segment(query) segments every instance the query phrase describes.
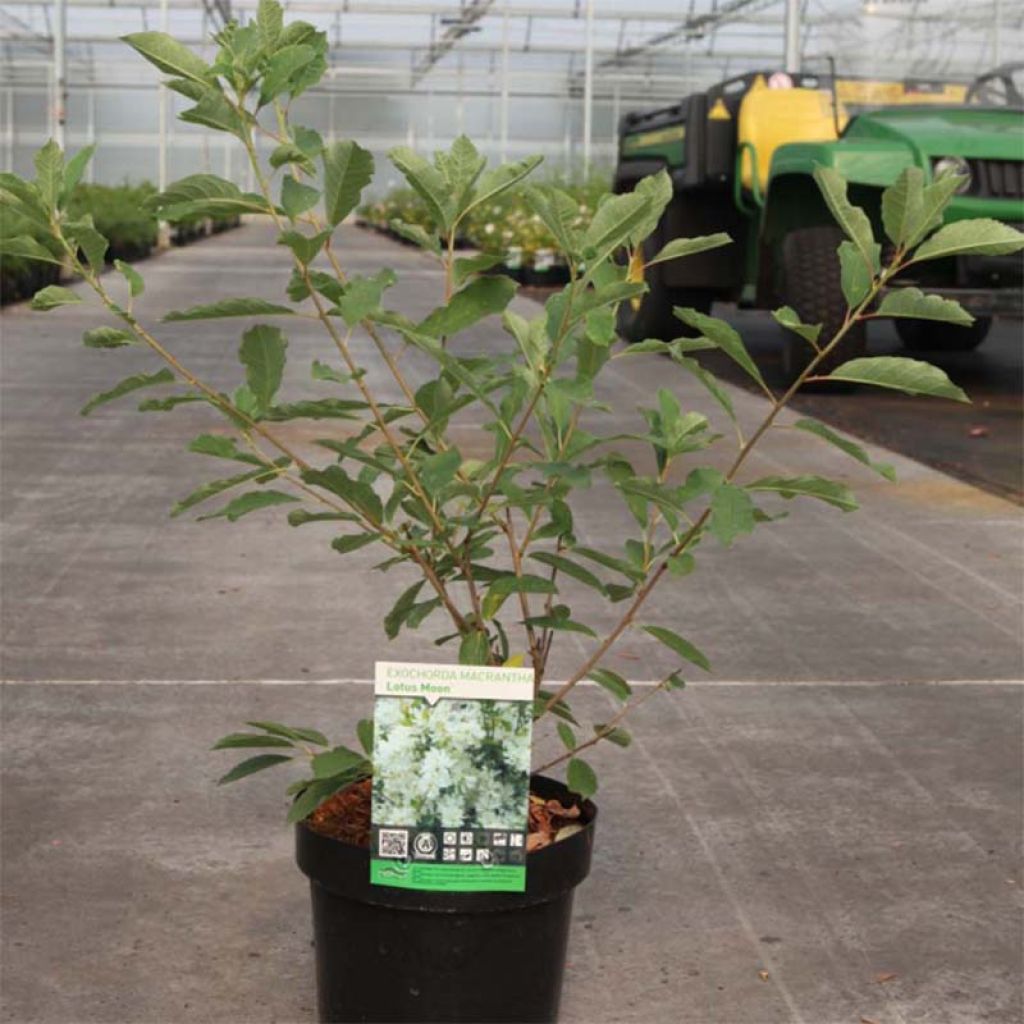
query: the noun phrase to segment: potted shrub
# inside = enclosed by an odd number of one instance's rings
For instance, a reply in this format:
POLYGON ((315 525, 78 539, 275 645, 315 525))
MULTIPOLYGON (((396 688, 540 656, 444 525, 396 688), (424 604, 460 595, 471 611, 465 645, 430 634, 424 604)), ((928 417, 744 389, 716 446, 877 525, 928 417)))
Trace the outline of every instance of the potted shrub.
MULTIPOLYGON (((240 337, 240 386, 226 394, 180 360, 136 309, 145 284, 137 269, 118 261, 119 281, 102 275, 107 242, 90 218, 70 215, 67 205, 89 153, 68 158, 51 142, 37 154, 35 181, 0 174, 2 199, 32 230, 3 242, 7 255, 50 264, 65 259, 111 315, 111 325, 85 331, 84 344, 105 349, 142 345, 154 356, 154 371, 130 376, 88 402, 82 413, 127 395, 150 394, 140 408, 166 410, 183 403, 205 403, 217 427, 196 437, 188 448, 226 469, 176 504, 173 514, 212 508, 208 516, 286 515, 291 527, 327 522, 337 528, 331 546, 340 557, 371 545, 381 552, 380 570, 405 565, 416 577, 381 615, 386 636, 429 626, 449 661, 489 667, 522 661, 534 671, 536 727, 553 728, 564 750, 535 769, 530 805, 535 834, 524 894, 420 893, 369 886, 365 830, 373 768, 373 731, 364 719, 351 746, 334 742, 313 727, 260 721, 216 744, 246 756, 220 780, 227 783, 279 765, 303 770, 288 786, 300 865, 313 882, 321 1018, 328 1020, 552 1020, 556 1011, 573 888, 586 874, 592 847, 597 779, 586 752, 598 744, 629 745, 628 716, 638 704, 681 688, 690 669, 707 670, 709 658, 689 639, 644 617, 662 579, 697 572, 701 545, 730 545, 777 519, 778 500, 815 499, 848 513, 857 503, 844 484, 812 475, 749 478, 745 461, 798 389, 833 363, 851 326, 866 319, 892 316, 960 323, 971 319, 957 304, 893 282, 910 267, 955 255, 1016 252, 1024 236, 995 221, 942 222, 942 210, 961 181, 908 168, 884 197, 881 216, 890 254, 883 263, 870 219, 849 202, 839 174, 820 168, 817 181, 846 238, 838 251, 849 312, 831 339, 784 307, 773 315, 812 351, 807 368, 784 393, 773 393, 729 324, 689 309, 676 311, 690 336, 615 349, 615 307, 644 293, 644 243, 672 195, 664 172, 643 181, 633 194, 604 197, 585 229, 577 228, 578 202, 554 186, 524 187, 524 196, 559 248, 571 280, 529 320, 508 308, 516 289, 510 279, 486 274, 494 259, 455 256, 455 241, 465 218, 526 180, 538 158, 490 169, 465 137, 430 162, 403 146, 388 154, 437 227, 402 226, 440 267, 437 309, 417 322, 387 307, 393 272, 353 277, 334 243, 334 229, 356 208, 374 170, 372 156, 352 140, 330 144, 289 118, 289 101, 318 80, 326 65, 327 37, 301 21, 284 26, 278 3, 263 0, 256 21, 223 29, 212 64, 161 33, 139 32, 126 40, 196 104, 183 117, 239 138, 249 155, 259 190, 251 193, 212 175, 191 175, 152 200, 165 220, 260 214, 272 222, 292 267, 278 295, 223 299, 170 313, 166 319, 259 317, 240 337), (666 358, 710 392, 721 411, 722 433, 667 386, 651 397, 629 439, 649 454, 632 462, 616 449, 623 437, 601 432, 603 406, 594 398, 594 381, 613 358, 666 358), (613 550, 588 548, 573 533, 573 506, 579 490, 600 479, 619 497, 635 521, 634 533, 613 550), (290 400, 280 397, 289 319, 314 318, 323 330, 326 351, 310 368, 325 397, 290 400), (640 694, 602 661, 618 639, 636 630, 673 652, 680 667, 640 694), (747 433, 735 421, 729 394, 692 356, 705 348, 721 348, 755 380, 769 398, 763 420, 747 433), (582 723, 571 707, 573 689, 587 679, 608 690, 622 705, 606 722, 582 723), (552 645, 567 632, 585 636, 588 654, 565 681, 545 685, 552 645), (471 410, 482 416, 492 449, 486 458, 465 458, 450 428, 471 410), (463 351, 459 334, 487 317, 508 342, 495 358, 463 351), (399 399, 384 400, 350 345, 355 331, 365 332, 399 399), (581 587, 612 607, 615 625, 599 633, 571 609, 581 587), (297 418, 321 421, 321 440, 302 448, 278 425, 297 418), (405 345, 424 353, 434 370, 414 387, 399 357, 405 345), (706 463, 702 452, 735 443, 725 470, 706 463), (258 155, 257 135, 274 142, 266 164, 258 155)), ((841 362, 825 378, 962 401, 967 397, 939 369, 917 360, 882 356, 841 362)), ((794 424, 885 477, 893 472, 820 422, 804 419, 794 424)), ((730 241, 720 234, 669 242, 649 263, 677 259, 730 241)), ((32 299, 38 311, 83 301, 76 291, 49 285, 32 299)))

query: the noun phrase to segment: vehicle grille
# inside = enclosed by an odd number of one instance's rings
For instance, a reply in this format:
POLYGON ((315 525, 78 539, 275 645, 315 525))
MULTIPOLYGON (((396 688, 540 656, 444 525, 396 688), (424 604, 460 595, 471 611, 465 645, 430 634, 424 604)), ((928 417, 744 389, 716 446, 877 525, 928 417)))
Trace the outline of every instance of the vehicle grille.
POLYGON ((1024 198, 1024 161, 1018 160, 974 159, 969 161, 973 179, 968 194, 990 198, 1024 198))

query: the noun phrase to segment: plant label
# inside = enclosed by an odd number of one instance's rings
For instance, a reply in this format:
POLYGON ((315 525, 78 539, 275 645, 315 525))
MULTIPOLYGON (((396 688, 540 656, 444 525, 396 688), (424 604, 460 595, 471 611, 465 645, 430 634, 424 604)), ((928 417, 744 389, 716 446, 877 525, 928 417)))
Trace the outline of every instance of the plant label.
POLYGON ((371 843, 371 883, 419 890, 524 892, 526 879, 526 843, 534 688, 532 669, 378 662, 375 671, 374 764, 371 843))

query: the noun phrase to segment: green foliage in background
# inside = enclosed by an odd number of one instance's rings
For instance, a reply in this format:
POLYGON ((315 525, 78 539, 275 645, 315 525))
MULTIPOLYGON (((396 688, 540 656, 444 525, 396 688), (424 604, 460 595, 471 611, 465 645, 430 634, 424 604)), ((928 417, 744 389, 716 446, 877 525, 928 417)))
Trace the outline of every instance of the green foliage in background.
MULTIPOLYGON (((139 271, 120 261, 117 275, 101 276, 110 244, 93 217, 77 215, 71 197, 89 154, 67 157, 51 142, 37 154, 35 181, 0 174, 0 199, 28 230, 4 241, 7 254, 47 263, 58 253, 84 280, 84 288, 45 287, 32 302, 41 311, 79 302, 90 291, 110 314, 110 325, 85 332, 84 344, 109 350, 133 345, 152 353, 152 370, 127 377, 88 402, 83 414, 128 395, 148 412, 205 404, 212 424, 188 446, 213 477, 178 502, 173 512, 230 521, 259 514, 306 527, 341 559, 365 548, 395 578, 395 603, 380 614, 386 636, 424 628, 446 656, 467 664, 532 665, 536 683, 535 718, 554 724, 565 752, 542 768, 564 763, 570 787, 588 796, 598 783, 584 752, 598 743, 629 746, 625 721, 634 708, 711 666, 695 640, 652 620, 651 598, 665 578, 696 576, 706 547, 751 544, 794 501, 820 502, 842 515, 857 507, 847 485, 812 474, 758 476, 749 472, 748 457, 804 383, 825 378, 962 401, 967 398, 938 367, 893 355, 841 362, 843 337, 865 318, 909 316, 963 324, 971 318, 957 304, 897 286, 904 268, 961 253, 1009 253, 1024 248, 1024 235, 1002 224, 981 219, 942 226, 942 210, 960 182, 908 169, 882 199, 888 253, 834 170, 820 170, 817 183, 846 238, 838 251, 849 312, 832 338, 783 307, 774 316, 809 346, 809 365, 783 394, 769 387, 730 323, 680 307, 680 339, 617 346, 615 308, 645 293, 644 245, 673 195, 665 172, 644 179, 630 195, 602 195, 584 218, 578 197, 551 183, 529 184, 539 157, 491 168, 464 136, 430 160, 402 146, 388 155, 430 216, 405 231, 441 269, 436 309, 412 320, 388 301, 397 276, 386 267, 368 276, 351 271, 337 227, 356 207, 374 172, 372 155, 350 139, 331 144, 290 118, 290 102, 317 81, 326 66, 327 37, 302 21, 285 25, 277 2, 262 0, 257 20, 220 31, 212 64, 160 32, 137 33, 126 40, 194 104, 181 117, 238 138, 249 155, 257 187, 252 193, 212 174, 191 175, 150 200, 150 208, 166 219, 260 214, 272 223, 292 265, 276 290, 177 310, 165 319, 207 319, 240 320, 236 386, 227 392, 181 361, 135 309, 146 287, 139 271), (506 276, 483 276, 490 262, 458 255, 457 239, 511 196, 528 206, 564 258, 570 280, 533 316, 511 309, 517 286, 506 276), (630 430, 608 417, 596 385, 609 363, 640 358, 663 358, 665 386, 643 403, 630 430), (624 634, 663 646, 677 667, 640 695, 603 661, 624 634), (590 547, 577 535, 574 512, 592 485, 613 490, 633 527, 606 547, 590 547), (760 423, 740 423, 726 391, 692 354, 720 348, 752 378, 768 399, 760 423), (318 323, 325 345, 308 369, 315 397, 286 393, 287 331, 297 318, 318 323), (588 679, 608 691, 620 708, 604 722, 582 723, 568 702, 576 685, 588 679), (545 684, 551 651, 568 634, 585 646, 580 663, 561 685, 545 684), (462 336, 481 323, 505 341, 495 355, 483 355, 462 336), (690 379, 709 391, 717 406, 714 419, 686 406, 690 379), (467 425, 481 446, 460 450, 467 425), (274 146, 267 161, 259 158, 257 136, 274 146), (280 426, 296 419, 317 422, 296 432, 280 426), (582 596, 603 612, 589 622, 582 596), (415 378, 403 353, 419 353, 415 378)), ((333 792, 372 771, 372 731, 360 722, 360 751, 333 745, 316 729, 253 721, 218 746, 252 752, 223 781, 296 760, 308 770, 293 786, 292 819, 303 817, 333 792)), ((806 418, 794 426, 849 455, 866 473, 893 474, 851 441, 806 418)), ((648 262, 680 258, 729 243, 726 234, 674 240, 648 262)))

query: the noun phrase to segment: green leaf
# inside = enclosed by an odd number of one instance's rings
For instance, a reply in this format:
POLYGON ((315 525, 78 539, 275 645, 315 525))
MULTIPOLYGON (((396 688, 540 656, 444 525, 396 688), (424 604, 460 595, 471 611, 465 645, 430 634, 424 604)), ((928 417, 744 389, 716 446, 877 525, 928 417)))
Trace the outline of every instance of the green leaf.
POLYGON ((261 414, 268 410, 281 384, 286 358, 285 354, 287 343, 279 329, 266 325, 256 325, 244 333, 238 357, 246 369, 246 382, 256 400, 257 410, 261 414))
POLYGON ((575 750, 577 743, 575 733, 569 725, 563 722, 558 722, 556 725, 557 732, 564 746, 569 750, 575 750))
POLYGON ((348 326, 353 327, 362 321, 372 312, 379 308, 382 296, 385 290, 393 286, 396 280, 395 273, 386 267, 372 277, 353 277, 348 279, 344 287, 344 291, 337 301, 337 308, 348 326))
POLYGON ((336 793, 371 774, 368 762, 363 770, 355 768, 350 771, 328 778, 315 780, 306 785, 293 803, 287 816, 287 821, 292 824, 303 821, 324 802, 336 793))
POLYGON ((389 221, 389 227, 402 237, 439 257, 441 253, 440 242, 436 234, 429 232, 420 225, 406 223, 396 218, 389 221))
POLYGON ((593 727, 595 734, 608 741, 618 746, 625 748, 630 746, 632 742, 632 735, 625 729, 621 727, 613 727, 610 730, 606 724, 596 723, 593 727))
POLYGON ((563 605, 556 608, 565 610, 565 614, 557 614, 532 616, 522 621, 525 626, 562 632, 571 632, 580 633, 597 639, 597 633, 590 627, 569 618, 567 607, 563 605))
POLYGON ((214 457, 233 460, 265 468, 266 463, 255 455, 239 451, 233 438, 221 435, 203 434, 193 439, 188 446, 188 451, 214 457))
POLYGON ((724 546, 729 547, 738 535, 752 533, 755 523, 754 506, 748 494, 741 488, 729 483, 724 483, 714 491, 711 503, 710 531, 724 546))
POLYGON ((426 203, 430 217, 438 227, 446 231, 450 229, 455 212, 454 199, 442 172, 408 147, 396 147, 388 152, 389 159, 406 179, 410 186, 426 203))
POLYGON ((48 311, 63 305, 82 303, 82 299, 79 295, 67 288, 55 285, 49 285, 37 292, 31 301, 30 308, 37 311, 48 311))
POLYGON ((293 220, 303 213, 315 206, 321 195, 316 188, 302 184, 289 174, 285 174, 282 180, 281 197, 281 204, 287 215, 293 220))
POLYGON ((359 753, 343 746, 338 746, 330 750, 315 755, 312 760, 312 767, 314 775, 317 779, 326 779, 342 773, 358 770, 366 770, 369 766, 365 757, 359 753))
POLYGON ((481 175, 471 201, 462 213, 462 217, 474 208, 493 199, 508 190, 528 176, 543 160, 543 156, 529 156, 520 161, 504 164, 496 168, 486 171, 481 175))
POLYGON ((178 114, 180 120, 228 133, 244 140, 247 132, 247 123, 220 91, 209 89, 201 94, 195 106, 178 114))
POLYGON ((287 518, 290 526, 296 527, 313 522, 331 521, 360 522, 359 517, 352 513, 338 512, 326 512, 312 513, 304 509, 297 509, 289 513, 287 518))
POLYGON ((567 785, 570 790, 586 799, 591 797, 596 793, 598 786, 596 774, 588 763, 579 758, 571 758, 567 767, 567 785))
POLYGON ((311 263, 318 254, 327 240, 330 236, 330 231, 324 231, 312 236, 305 235, 298 231, 290 230, 282 233, 278 238, 278 244, 286 245, 290 248, 298 261, 305 266, 311 263))
POLYGON ((218 785, 230 783, 260 771, 292 760, 289 755, 267 754, 261 754, 241 762, 218 780, 218 785))
POLYGON ((547 552, 530 553, 530 557, 559 571, 564 574, 580 581, 601 593, 605 593, 605 587, 602 581, 587 569, 563 556, 547 552))
POLYGON ((731 358, 756 381, 765 386, 761 372, 748 353, 740 335, 726 322, 704 314, 692 308, 675 307, 673 311, 675 316, 683 322, 699 331, 702 336, 726 353, 731 358))
POLYGON ((666 170, 662 169, 654 174, 646 176, 636 183, 633 191, 647 198, 649 203, 646 215, 630 234, 627 243, 636 248, 655 231, 673 195, 673 187, 671 179, 666 170))
POLYGON ((227 490, 259 477, 268 477, 268 472, 265 466, 247 472, 209 482, 201 486, 173 506, 170 515, 175 517, 195 506, 227 490))
POLYGON ((626 242, 632 232, 639 227, 647 216, 652 206, 652 197, 635 191, 606 198, 599 206, 583 236, 583 250, 585 258, 594 265, 600 263, 615 249, 626 242))
POLYGON ((218 511, 199 518, 203 520, 221 517, 227 518, 229 522, 234 522, 248 513, 280 504, 294 502, 299 500, 291 495, 281 492, 270 490, 248 492, 235 499, 218 511))
POLYGON ((270 734, 304 742, 308 742, 322 746, 328 746, 328 741, 324 734, 316 730, 302 727, 288 726, 280 723, 268 721, 246 721, 246 725, 263 730, 270 734))
POLYGON ((265 49, 272 50, 277 43, 283 29, 283 10, 278 0, 259 0, 256 21, 262 43, 265 49))
POLYGON ((872 286, 873 277, 856 246, 851 241, 844 241, 838 246, 837 254, 840 264, 842 293, 849 308, 857 307, 867 296, 872 286))
POLYGON ((974 318, 957 302, 937 295, 926 295, 919 289, 912 287, 905 287, 889 291, 884 297, 877 310, 877 316, 906 317, 939 321, 969 326, 974 322, 974 318))
POLYGON ((1017 252, 1024 248, 1024 234, 1007 224, 987 218, 956 221, 941 228, 916 249, 912 262, 940 259, 955 255, 1005 255, 1017 252))
POLYGON ((318 56, 316 49, 312 46, 304 43, 294 43, 282 47, 268 61, 260 83, 259 106, 263 106, 269 103, 275 98, 289 92, 302 91, 305 87, 305 74, 298 74, 317 62, 318 56))
POLYGON ((541 594, 557 593, 557 587, 548 579, 530 574, 516 575, 509 574, 497 577, 488 588, 488 594, 507 596, 514 593, 541 594))
POLYGON ((60 147, 51 139, 35 154, 34 161, 37 175, 35 184, 39 195, 46 209, 50 211, 56 210, 63 185, 64 167, 64 158, 60 147))
POLYGON ((435 498, 455 479, 462 462, 462 458, 457 448, 451 448, 445 451, 437 453, 426 458, 418 465, 417 470, 420 482, 430 497, 435 498))
POLYGON ((190 50, 165 33, 152 31, 131 34, 121 37, 122 41, 126 42, 142 56, 161 71, 176 77, 189 79, 204 85, 211 84, 212 70, 205 62, 190 50))
POLYGON ((282 737, 274 736, 261 733, 233 733, 220 738, 211 749, 215 750, 222 749, 272 747, 284 747, 291 748, 293 745, 291 741, 282 737))
POLYGON ((372 757, 374 746, 374 723, 372 719, 361 719, 357 722, 356 731, 358 740, 368 758, 372 757))
POLYGON ((693 572, 696 567, 696 562, 693 556, 686 553, 678 555, 671 555, 665 560, 669 571, 673 575, 679 577, 684 577, 693 572))
POLYGON ((837 482, 813 475, 803 475, 790 478, 775 476, 762 478, 746 485, 747 491, 769 491, 777 493, 788 499, 796 497, 812 497, 832 505, 845 512, 857 509, 858 503, 847 487, 837 482))
POLYGON ((875 243, 870 220, 863 210, 851 204, 847 197, 847 183, 840 173, 831 167, 817 166, 814 170, 814 177, 825 201, 837 223, 853 244, 865 265, 865 269, 878 270, 879 246, 875 243))
POLYGON ((77 222, 69 222, 65 224, 65 233, 69 239, 73 240, 84 255, 91 270, 96 274, 101 274, 105 267, 105 255, 108 248, 108 240, 96 230, 90 217, 77 222))
POLYGON ((922 170, 914 165, 904 169, 895 182, 882 192, 881 205, 882 222, 887 236, 896 245, 901 245, 907 242, 919 225, 923 216, 924 190, 924 175, 922 170))
POLYGON ((173 183, 163 192, 148 200, 147 205, 160 212, 166 219, 171 220, 194 216, 215 216, 254 213, 267 214, 273 211, 263 197, 254 193, 243 192, 232 182, 211 174, 194 174, 173 183))
POLYGON ((84 147, 68 160, 63 172, 63 178, 62 187, 58 202, 58 206, 63 209, 67 204, 71 197, 95 151, 95 144, 91 144, 84 147))
POLYGON ((688 371, 700 382, 734 423, 736 419, 731 397, 716 377, 696 360, 690 357, 679 354, 673 352, 672 359, 681 367, 688 371))
POLYGON ((318 486, 335 494, 359 510, 374 523, 380 523, 383 515, 383 509, 380 499, 371 486, 361 481, 350 478, 340 465, 332 465, 323 470, 306 470, 301 473, 303 481, 313 486, 318 486))
POLYGON ((137 340, 132 332, 126 329, 105 326, 85 331, 83 335, 83 342, 87 347, 100 348, 117 348, 133 344, 137 340))
POLYGON ((944 174, 925 187, 920 211, 917 219, 910 227, 905 247, 912 250, 921 240, 942 223, 944 212, 950 201, 965 180, 964 175, 944 174))
POLYGON ((417 330, 429 336, 449 338, 486 317, 504 310, 516 293, 515 281, 503 276, 477 278, 453 296, 447 305, 436 309, 418 325, 417 330))
POLYGON ((809 342, 816 348, 818 339, 823 327, 821 323, 812 325, 802 323, 797 312, 787 305, 773 311, 771 315, 782 327, 795 333, 809 342))
POLYGON ((115 267, 122 275, 128 284, 131 297, 134 298, 144 293, 144 281, 142 277, 133 267, 117 258, 114 262, 115 267))
POLYGON ((564 192, 550 185, 526 186, 523 191, 523 195, 528 205, 538 215, 554 237, 559 247, 571 262, 577 261, 580 239, 574 225, 579 216, 579 210, 577 202, 564 192))
POLYGON ((332 540, 331 545, 332 549, 341 554, 347 554, 368 545, 378 539, 376 534, 370 533, 364 533, 360 534, 349 534, 336 537, 332 540))
POLYGON ((58 266, 62 265, 62 260, 55 255, 35 238, 29 235, 21 235, 0 239, 0 256, 51 263, 58 266))
POLYGON ((620 701, 626 701, 632 693, 632 689, 628 683, 621 675, 607 668, 593 668, 587 677, 609 692, 620 701))
POLYGON ((195 306, 167 313, 163 318, 166 322, 199 320, 247 316, 260 316, 293 315, 295 311, 290 307, 272 303, 264 299, 255 297, 233 297, 208 304, 195 306))
POLYGON ((668 647, 681 657, 705 670, 710 672, 710 664, 706 656, 694 645, 673 631, 662 627, 654 626, 643 626, 643 630, 668 647))
POLYGON ((372 154, 351 140, 343 140, 327 147, 323 152, 324 178, 324 200, 327 219, 330 224, 337 225, 357 206, 362 190, 372 179, 374 167, 372 154))
POLYGON ((352 412, 366 408, 366 404, 358 400, 347 400, 335 398, 325 398, 314 400, 304 400, 272 406, 267 412, 266 419, 280 422, 296 419, 337 419, 354 420, 359 418, 352 412))
POLYGON ((700 236, 692 238, 679 238, 671 240, 661 249, 653 259, 647 262, 647 266, 696 254, 701 252, 731 244, 732 240, 728 234, 719 232, 708 236, 700 236))
POLYGON ((8 172, 0 172, 0 198, 12 211, 24 217, 49 236, 52 232, 49 214, 36 185, 8 172))
POLYGON ((504 258, 501 253, 484 253, 475 256, 456 259, 454 263, 454 286, 459 287, 475 274, 492 268, 502 263, 504 258))
POLYGON ((829 379, 876 386, 902 391, 908 394, 947 398, 969 404, 970 400, 959 387, 952 383, 944 371, 925 362, 904 357, 880 356, 854 359, 839 366, 828 375, 829 379))
POLYGON ((834 431, 821 422, 808 418, 803 418, 792 425, 796 428, 811 433, 825 440, 890 481, 894 481, 896 477, 895 469, 889 464, 873 462, 861 446, 834 431))
POLYGON ((413 584, 401 594, 391 610, 384 619, 384 629, 388 639, 395 639, 415 604, 419 594, 426 581, 421 579, 413 584))
POLYGON ((461 640, 459 651, 459 665, 488 665, 490 658, 490 645, 486 633, 475 629, 461 640))
POLYGON ((84 416, 89 414, 97 407, 131 392, 144 388, 167 383, 172 383, 176 380, 173 372, 167 368, 163 368, 153 374, 137 374, 126 378, 117 384, 114 388, 96 395, 81 409, 80 414, 84 416))

